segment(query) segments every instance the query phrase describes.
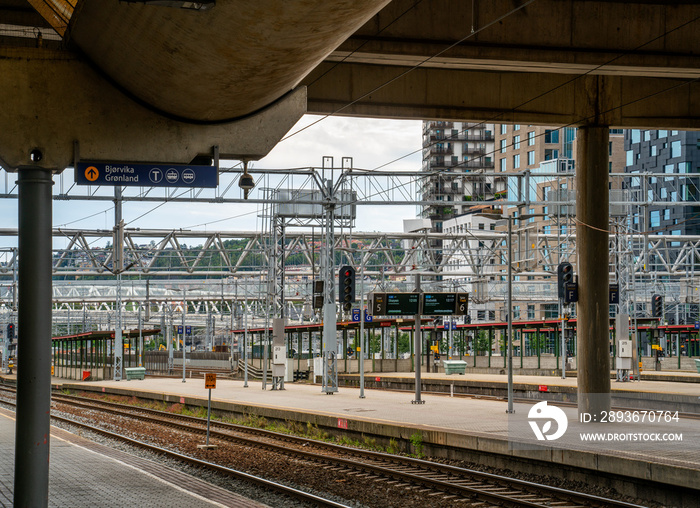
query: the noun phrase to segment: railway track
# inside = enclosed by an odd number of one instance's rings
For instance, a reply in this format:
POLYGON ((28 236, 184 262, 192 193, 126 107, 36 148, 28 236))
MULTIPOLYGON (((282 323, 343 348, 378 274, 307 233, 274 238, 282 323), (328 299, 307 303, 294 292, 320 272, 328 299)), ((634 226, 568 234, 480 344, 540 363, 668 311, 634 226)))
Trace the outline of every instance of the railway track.
MULTIPOLYGON (((225 476, 251 483, 263 488, 299 501, 305 506, 312 506, 334 508, 350 508, 349 506, 302 490, 293 488, 276 482, 217 464, 199 459, 128 437, 111 431, 69 418, 52 414, 51 419, 119 441, 125 442, 135 447, 153 452, 184 463, 221 474, 225 476)), ((17 391, 0 386, 0 392, 6 395, 17 391)), ((2 400, 4 404, 15 406, 14 401, 2 400)))
MULTIPOLYGON (((253 447, 262 447, 275 453, 293 457, 298 461, 323 468, 336 474, 350 476, 370 482, 375 489, 378 481, 396 488, 416 491, 428 496, 438 496, 445 501, 463 501, 491 506, 514 507, 559 507, 564 508, 603 507, 638 508, 638 505, 576 492, 497 475, 446 465, 424 460, 347 447, 250 427, 213 421, 209 437, 216 442, 233 442, 253 447)), ((150 425, 163 425, 181 432, 200 434, 206 433, 206 420, 199 418, 132 406, 71 396, 55 394, 52 400, 57 403, 70 404, 85 410, 102 412, 123 418, 135 418, 150 425)), ((100 429, 94 431, 105 432, 100 429)))

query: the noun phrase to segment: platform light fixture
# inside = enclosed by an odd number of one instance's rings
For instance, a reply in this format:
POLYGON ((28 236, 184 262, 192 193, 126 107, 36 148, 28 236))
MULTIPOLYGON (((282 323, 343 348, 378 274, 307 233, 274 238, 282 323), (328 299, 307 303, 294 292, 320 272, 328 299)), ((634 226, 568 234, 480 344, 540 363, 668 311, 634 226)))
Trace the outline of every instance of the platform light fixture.
POLYGON ((250 190, 251 190, 255 187, 255 183, 253 177, 248 173, 247 166, 247 162, 243 162, 243 172, 240 177, 238 184, 240 188, 244 190, 244 199, 248 199, 248 195, 250 190))

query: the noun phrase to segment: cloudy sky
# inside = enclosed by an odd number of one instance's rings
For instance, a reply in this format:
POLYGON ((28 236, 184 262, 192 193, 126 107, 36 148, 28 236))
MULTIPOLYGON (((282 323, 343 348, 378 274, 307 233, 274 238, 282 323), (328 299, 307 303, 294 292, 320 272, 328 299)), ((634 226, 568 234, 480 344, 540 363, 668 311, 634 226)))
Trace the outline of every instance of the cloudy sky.
MULTIPOLYGON (((282 142, 266 157, 252 165, 258 168, 274 168, 321 167, 323 156, 333 156, 338 167, 342 157, 352 157, 354 168, 374 169, 396 159, 403 158, 381 170, 420 170, 421 123, 417 121, 385 120, 328 117, 282 142)), ((128 227, 168 229, 181 228, 231 231, 260 229, 259 206, 240 204, 167 204, 128 202, 123 205, 123 217, 128 227)), ((114 210, 112 201, 53 201, 53 226, 75 229, 112 229, 114 222, 114 210)), ((411 205, 381 207, 381 213, 377 213, 376 207, 358 206, 357 231, 402 231, 402 219, 415 217, 415 207, 411 205)), ((1 228, 17 228, 17 201, 8 199, 0 201, 1 228)), ((296 132, 321 118, 309 115, 302 118, 289 134, 296 132)), ((14 246, 14 239, 0 237, 0 247, 14 246)), ((69 169, 64 176, 64 188, 72 184, 72 174, 69 169)), ((222 161, 221 167, 233 167, 237 161, 222 161)), ((10 173, 8 180, 11 187, 17 176, 10 173)), ((63 242, 57 242, 54 247, 64 247, 63 242)), ((56 189, 61 186, 56 178, 56 189)), ((4 180, 0 185, 4 188, 4 180)))

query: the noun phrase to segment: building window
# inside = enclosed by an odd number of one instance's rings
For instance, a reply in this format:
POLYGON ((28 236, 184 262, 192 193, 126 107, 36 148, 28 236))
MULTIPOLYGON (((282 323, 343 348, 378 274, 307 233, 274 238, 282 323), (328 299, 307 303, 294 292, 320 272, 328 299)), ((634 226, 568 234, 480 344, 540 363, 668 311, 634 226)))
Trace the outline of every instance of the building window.
POLYGON ((659 210, 655 210, 650 212, 649 219, 650 227, 655 228, 661 227, 660 226, 660 212, 659 210))
POLYGON ((545 129, 545 143, 558 143, 559 141, 559 131, 557 130, 551 130, 547 129, 546 131, 545 129))
POLYGON ((501 124, 500 127, 500 134, 506 134, 507 132, 507 125, 505 124, 501 124))
POLYGON ((545 160, 550 160, 557 159, 559 154, 559 150, 553 149, 545 149, 545 160))
POLYGON ((486 316, 486 311, 484 310, 477 310, 477 320, 482 321, 484 321, 486 316))
POLYGON ((527 164, 530 165, 534 165, 535 163, 535 152, 534 150, 532 151, 528 151, 527 154, 527 164))
POLYGON ((534 146, 535 142, 535 133, 534 131, 530 131, 527 135, 527 142, 528 146, 534 146))
POLYGON ((507 143, 506 139, 501 139, 500 142, 500 153, 505 153, 506 151, 506 143, 507 143))
POLYGON ((634 162, 634 154, 633 150, 627 150, 626 153, 626 166, 631 167, 629 166, 633 166, 634 162))
POLYGON ((678 140, 677 141, 673 141, 671 144, 671 157, 673 158, 682 156, 681 155, 681 142, 682 141, 678 140))
POLYGON ((532 304, 528 304, 527 307, 527 319, 532 320, 536 319, 535 318, 535 306, 532 304))
POLYGON ((631 132, 631 142, 634 143, 639 143, 641 140, 641 131, 638 129, 632 129, 631 132))
POLYGON ((558 317, 558 304, 543 304, 544 316, 545 319, 557 319, 558 317))
POLYGON ((650 148, 650 156, 657 156, 658 154, 658 147, 655 145, 651 145, 650 148))
POLYGON ((501 172, 505 172, 506 170, 506 158, 502 158, 499 162, 501 172))
POLYGON ((658 137, 659 139, 667 137, 667 130, 658 130, 658 137))
POLYGON ((518 135, 513 137, 513 148, 516 149, 520 149, 520 136, 518 135))
POLYGON ((478 229, 480 230, 484 230, 485 228, 485 224, 483 223, 479 223, 478 225, 478 229))
POLYGON ((517 169, 520 168, 520 156, 521 155, 517 154, 513 156, 513 169, 517 169))
POLYGON ((520 124, 514 124, 513 129, 515 131, 520 130, 520 124))

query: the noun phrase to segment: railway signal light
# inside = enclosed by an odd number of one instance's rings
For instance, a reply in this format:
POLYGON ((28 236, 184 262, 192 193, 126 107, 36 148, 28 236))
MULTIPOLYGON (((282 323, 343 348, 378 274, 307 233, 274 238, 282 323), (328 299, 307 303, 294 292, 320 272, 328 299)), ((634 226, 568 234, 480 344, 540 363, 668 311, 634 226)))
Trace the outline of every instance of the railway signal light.
POLYGON ((313 309, 319 309, 323 308, 324 298, 324 280, 313 280, 313 286, 312 305, 313 309))
POLYGON ((564 262, 559 264, 557 269, 558 291, 558 297, 562 300, 566 298, 566 289, 567 284, 573 283, 573 266, 569 262, 564 262))
POLYGON ((11 323, 7 325, 7 339, 11 341, 12 339, 13 341, 15 334, 14 325, 15 324, 11 323))
POLYGON ((663 317, 663 296, 656 294, 652 296, 652 317, 663 317))
POLYGON ((352 307, 352 303, 355 302, 355 269, 350 266, 342 266, 339 272, 339 300, 345 312, 349 312, 352 307))

